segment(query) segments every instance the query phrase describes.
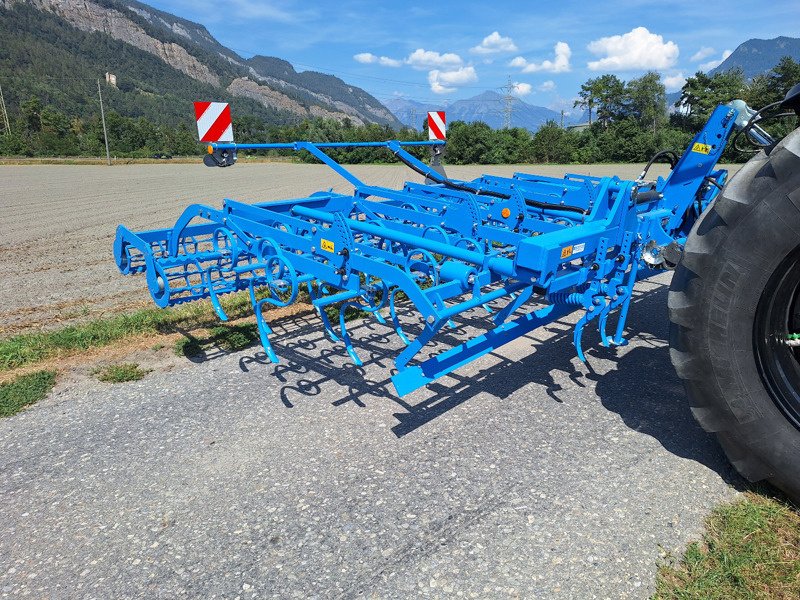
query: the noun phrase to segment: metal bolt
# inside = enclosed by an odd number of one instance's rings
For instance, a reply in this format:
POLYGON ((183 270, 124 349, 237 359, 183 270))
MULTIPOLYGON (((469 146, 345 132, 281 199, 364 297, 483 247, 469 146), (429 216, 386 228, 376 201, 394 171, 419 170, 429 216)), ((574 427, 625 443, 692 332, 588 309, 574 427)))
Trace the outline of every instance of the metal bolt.
POLYGON ((317 231, 317 227, 315 226, 313 226, 311 230, 312 233, 316 233, 317 231))
POLYGON ((435 317, 433 315, 429 315, 427 318, 427 322, 432 325, 435 321, 435 317))
POLYGON ((314 253, 315 253, 317 249, 316 250, 316 246, 312 246, 311 248, 311 252, 314 253))

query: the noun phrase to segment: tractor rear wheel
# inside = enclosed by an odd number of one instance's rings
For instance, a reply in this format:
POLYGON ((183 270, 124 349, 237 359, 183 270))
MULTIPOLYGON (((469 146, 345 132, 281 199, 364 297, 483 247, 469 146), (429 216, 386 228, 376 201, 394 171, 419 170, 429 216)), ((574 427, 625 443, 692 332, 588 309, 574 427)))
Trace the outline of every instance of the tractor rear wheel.
POLYGON ((694 416, 706 431, 714 432, 733 465, 749 481, 767 480, 784 491, 794 500, 800 502, 800 348, 794 338, 800 331, 800 128, 767 153, 760 152, 737 173, 691 231, 669 292, 671 358, 679 376, 683 379, 694 416))

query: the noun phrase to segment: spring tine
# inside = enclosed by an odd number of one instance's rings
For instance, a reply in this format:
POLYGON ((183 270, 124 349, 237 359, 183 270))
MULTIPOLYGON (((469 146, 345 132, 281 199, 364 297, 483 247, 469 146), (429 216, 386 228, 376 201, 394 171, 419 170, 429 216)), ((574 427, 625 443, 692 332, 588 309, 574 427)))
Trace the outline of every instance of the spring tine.
POLYGON ((573 336, 573 344, 576 350, 577 356, 581 362, 586 363, 586 358, 582 346, 582 336, 585 325, 588 323, 589 317, 589 313, 586 313, 575 325, 573 336))
POLYGON ((330 340, 334 343, 338 343, 340 340, 333 328, 323 307, 316 306, 314 303, 320 296, 314 289, 311 280, 307 284, 310 298, 316 312, 323 324, 323 326, 330 340))
MULTIPOLYGON (((221 321, 226 322, 228 321, 228 317, 220 303, 218 296, 215 290, 211 276, 210 270, 201 270, 203 280, 207 288, 213 309, 221 321)), ((199 262, 197 262, 198 269, 201 269, 199 262)))
POLYGON ((390 315, 394 329, 405 345, 409 345, 411 343, 405 334, 397 317, 395 300, 396 294, 399 290, 399 287, 393 289, 390 293, 390 299, 389 303, 390 311, 390 315))
POLYGON ((251 279, 249 286, 249 294, 254 311, 256 319, 262 346, 270 361, 277 364, 279 360, 272 347, 269 336, 273 333, 263 316, 262 308, 266 300, 258 301, 256 298, 254 280, 251 279))
POLYGON ((355 303, 346 302, 341 305, 339 313, 339 320, 342 339, 345 345, 347 353, 348 353, 356 366, 362 366, 363 364, 360 358, 352 345, 352 341, 347 330, 345 315, 346 310, 348 307, 352 307, 361 309, 362 307, 355 303))
POLYGON ((605 309, 598 319, 598 330, 600 335, 601 341, 602 346, 606 347, 610 347, 612 345, 612 341, 609 337, 607 333, 607 320, 610 313, 611 304, 605 309))

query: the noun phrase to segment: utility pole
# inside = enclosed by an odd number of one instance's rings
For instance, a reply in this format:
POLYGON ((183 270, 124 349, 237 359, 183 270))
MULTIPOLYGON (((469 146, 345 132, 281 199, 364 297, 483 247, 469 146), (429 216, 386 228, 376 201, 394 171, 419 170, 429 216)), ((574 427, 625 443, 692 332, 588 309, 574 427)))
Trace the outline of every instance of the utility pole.
POLYGON ((98 93, 100 104, 101 114, 101 118, 103 129, 105 145, 107 160, 108 165, 111 166, 111 162, 110 155, 105 118, 104 113, 104 108, 103 103, 100 83, 100 79, 98 77, 97 83, 98 93))
POLYGON ((514 98, 512 94, 515 88, 510 75, 509 77, 507 85, 499 89, 507 92, 503 98, 504 102, 503 115, 503 128, 507 129, 511 128, 513 109, 513 102, 514 98))
POLYGON ((561 129, 564 129, 564 119, 565 113, 564 109, 561 109, 561 119, 560 123, 561 129))
POLYGON ((2 118, 0 121, 3 127, 3 135, 10 135, 11 131, 10 124, 2 90, 2 85, 0 85, 0 115, 2 118))

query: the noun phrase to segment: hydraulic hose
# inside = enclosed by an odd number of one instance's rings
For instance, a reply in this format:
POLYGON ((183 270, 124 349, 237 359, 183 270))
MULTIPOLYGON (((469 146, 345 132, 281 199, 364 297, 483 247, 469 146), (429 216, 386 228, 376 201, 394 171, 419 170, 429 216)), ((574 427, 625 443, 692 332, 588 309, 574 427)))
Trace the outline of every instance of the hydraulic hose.
MULTIPOLYGON (((493 197, 501 199, 510 199, 512 195, 490 190, 484 190, 453 181, 432 170, 423 170, 400 154, 394 151, 395 156, 408 167, 419 174, 447 187, 447 188, 466 192, 478 195, 493 197)), ((555 210, 578 213, 582 215, 588 214, 588 211, 580 207, 569 205, 557 205, 525 198, 525 205, 536 208, 555 210)))

